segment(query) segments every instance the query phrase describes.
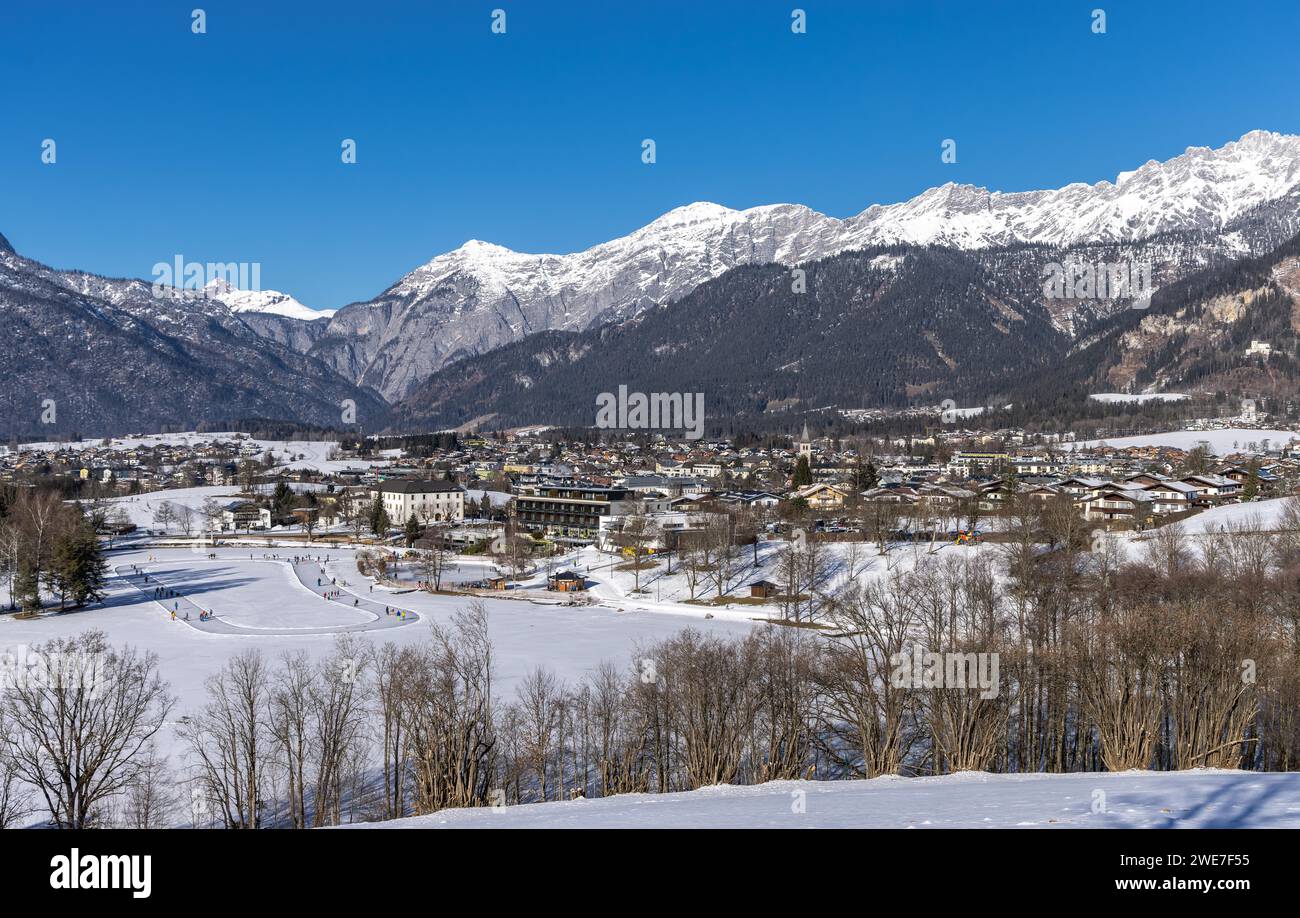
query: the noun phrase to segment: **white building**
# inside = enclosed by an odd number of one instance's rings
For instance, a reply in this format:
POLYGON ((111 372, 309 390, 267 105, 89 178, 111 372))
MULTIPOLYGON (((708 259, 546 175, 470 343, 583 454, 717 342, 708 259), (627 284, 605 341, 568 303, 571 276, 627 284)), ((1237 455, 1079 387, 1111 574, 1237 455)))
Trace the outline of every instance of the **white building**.
POLYGON ((456 483, 440 480, 388 480, 371 487, 371 500, 381 499, 391 525, 402 526, 413 514, 421 523, 464 520, 464 491, 456 483))

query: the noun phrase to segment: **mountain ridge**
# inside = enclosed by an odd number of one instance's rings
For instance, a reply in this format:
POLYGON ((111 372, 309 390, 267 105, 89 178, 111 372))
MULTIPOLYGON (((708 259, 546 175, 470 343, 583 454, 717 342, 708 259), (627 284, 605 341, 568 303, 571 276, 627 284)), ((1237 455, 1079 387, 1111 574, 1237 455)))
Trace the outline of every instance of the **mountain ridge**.
MULTIPOLYGON (((976 249, 1030 243, 1060 246, 1103 243, 1134 243, 1170 232, 1206 233, 1219 254, 1235 256, 1257 253, 1250 238, 1232 239, 1225 228, 1300 188, 1300 136, 1254 130, 1219 148, 1193 147, 1163 163, 1152 160, 1111 180, 1038 191, 992 192, 977 186, 945 183, 897 204, 874 204, 848 219, 833 218, 800 204, 768 204, 739 211, 706 201, 673 209, 628 234, 567 255, 523 253, 474 239, 413 269, 373 299, 340 307, 312 349, 313 355, 393 401, 402 398, 432 372, 462 357, 483 352, 542 330, 579 330, 633 316, 645 309, 684 296, 701 283, 739 265, 774 262, 791 265, 847 251, 897 243, 976 249)), ((1294 208, 1285 208, 1287 225, 1266 242, 1272 244, 1294 232, 1294 208)))
MULTIPOLYGON (((443 371, 509 370, 505 358, 566 360, 566 342, 632 342, 639 328, 658 328, 658 338, 641 342, 670 357, 696 344, 710 354, 746 325, 741 300, 692 297, 701 287, 744 267, 770 268, 728 284, 759 297, 798 334, 767 326, 771 335, 801 342, 809 351, 785 353, 761 402, 735 403, 742 414, 831 395, 849 397, 829 383, 804 390, 785 370, 823 355, 849 374, 903 357, 923 370, 907 392, 881 377, 870 391, 884 404, 904 403, 932 389, 982 391, 991 380, 954 371, 952 354, 964 351, 1003 360, 997 342, 1012 333, 1031 360, 1069 358, 1115 325, 1108 318, 1131 304, 1122 297, 1049 298, 1039 285, 1045 261, 1077 259, 1114 264, 1150 264, 1155 291, 1202 271, 1271 251, 1300 231, 1300 136, 1254 131, 1217 149, 1194 147, 1162 163, 1152 160, 1109 181, 1039 191, 1006 193, 946 182, 897 205, 873 205, 851 218, 837 219, 797 204, 772 204, 737 210, 704 201, 675 208, 629 234, 569 255, 526 255, 476 239, 405 274, 374 300, 349 305, 326 317, 278 291, 176 290, 156 298, 151 282, 54 269, 19 256, 0 235, 0 337, 10 350, 11 377, 29 353, 47 357, 30 389, 58 389, 66 401, 79 389, 131 388, 133 373, 186 396, 175 406, 136 405, 142 423, 169 423, 188 412, 203 421, 219 409, 330 424, 342 399, 357 402, 369 430, 378 427, 392 404, 406 420, 431 419, 434 412, 411 410, 417 392, 442 405, 458 387, 443 371), (918 349, 894 316, 885 316, 889 343, 852 335, 856 352, 831 335, 779 295, 797 265, 826 277, 855 278, 836 303, 821 289, 798 303, 818 305, 818 315, 844 318, 867 288, 900 307, 926 345, 918 349), (40 325, 38 303, 49 305, 65 324, 62 340, 40 325), (940 314, 957 328, 969 323, 969 346, 932 324, 940 314), (864 264, 827 268, 826 262, 851 253, 870 253, 864 264), (937 287, 914 265, 930 264, 950 285, 937 287), (118 342, 117 355, 94 346, 96 333, 118 342), (662 311, 684 301, 673 323, 662 325, 662 311), (687 334, 722 337, 716 342, 680 338, 687 334), (706 312, 721 307, 733 326, 706 312)), ((497 394, 461 391, 479 414, 503 411, 497 394)), ((96 411, 121 420, 125 407, 104 394, 96 411)), ((711 379, 712 365, 681 360, 677 369, 711 379)), ((1193 347, 1222 335, 1183 326, 1193 347)), ((520 408, 543 405, 524 385, 516 392, 520 408)), ((642 359, 634 348, 616 358, 617 367, 642 359)), ((21 403, 23 386, 10 377, 7 394, 21 403)), ((1117 372, 1116 385, 1141 377, 1131 369, 1117 372)), ((608 378, 588 357, 582 372, 608 378)), ((77 422, 89 430, 96 414, 77 422)))
POLYGON ((199 291, 172 290, 160 298, 149 281, 107 278, 78 271, 60 271, 6 250, 0 254, 0 435, 18 437, 64 434, 102 435, 255 418, 281 419, 327 426, 340 424, 349 402, 358 421, 372 428, 386 423, 387 405, 377 394, 356 386, 310 357, 254 328, 254 321, 289 321, 278 317, 236 312, 228 305, 199 291))
POLYGON ((949 398, 959 406, 1015 403, 1025 421, 1070 417, 1093 392, 1201 391, 1292 397, 1300 391, 1300 234, 1267 254, 1218 264, 1165 283, 1143 307, 1099 310, 1075 338, 1061 331, 1041 302, 1039 268, 1072 252, 1029 245, 988 252, 905 246, 850 251, 806 264, 807 293, 794 293, 781 265, 739 266, 678 300, 627 321, 578 332, 547 331, 440 369, 392 411, 398 428, 453 428, 476 422, 502 428, 530 423, 591 427, 597 394, 623 385, 640 392, 704 391, 710 430, 726 424, 789 424, 808 411, 934 406, 949 398), (1256 339, 1272 346, 1268 358, 1247 352, 1256 339))

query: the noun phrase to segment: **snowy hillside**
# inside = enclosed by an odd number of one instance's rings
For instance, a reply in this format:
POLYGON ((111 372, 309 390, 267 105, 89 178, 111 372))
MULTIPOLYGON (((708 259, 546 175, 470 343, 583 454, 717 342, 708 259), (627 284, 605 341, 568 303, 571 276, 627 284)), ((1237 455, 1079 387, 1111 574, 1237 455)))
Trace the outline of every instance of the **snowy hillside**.
POLYGON ((910 778, 892 777, 838 782, 783 781, 754 786, 716 786, 685 793, 621 795, 607 798, 488 808, 446 810, 426 816, 357 825, 348 828, 1101 828, 1300 827, 1300 773, 1250 773, 1216 770, 1069 774, 990 774, 969 772, 937 777, 910 778))
POLYGON ((1290 497, 1239 504, 1229 504, 1212 508, 1183 521, 1180 525, 1187 534, 1216 533, 1235 526, 1258 524, 1264 531, 1275 531, 1285 525, 1284 514, 1290 497))
POLYGON ((1095 393, 1088 396, 1092 400, 1107 404, 1127 403, 1166 402, 1185 401, 1189 396, 1178 393, 1144 393, 1140 394, 1118 393, 1095 393))
MULTIPOLYGON (((164 531, 164 525, 155 521, 155 516, 162 505, 168 504, 175 508, 186 508, 193 514, 196 521, 202 519, 199 515, 205 503, 210 498, 222 506, 241 490, 234 486, 202 486, 191 488, 167 490, 109 499, 113 512, 120 508, 131 523, 142 529, 164 531)), ((181 531, 176 527, 165 525, 166 532, 181 531)), ((201 529, 202 525, 196 522, 196 526, 201 529)))
POLYGON ((24 443, 18 449, 25 451, 55 451, 66 448, 81 450, 96 448, 114 452, 143 448, 154 448, 172 446, 195 448, 210 444, 224 444, 229 447, 241 449, 250 458, 260 458, 269 453, 274 466, 295 469, 313 469, 324 472, 335 472, 350 468, 363 468, 371 466, 372 461, 355 459, 341 460, 329 458, 340 448, 337 440, 300 440, 294 441, 255 439, 238 432, 187 432, 106 438, 89 438, 71 443, 44 441, 24 443))
POLYGON ((1216 455, 1227 455, 1246 448, 1249 443, 1261 444, 1268 439, 1270 447, 1281 447, 1294 440, 1300 441, 1300 432, 1275 429, 1226 428, 1214 430, 1185 430, 1100 440, 1084 441, 1077 444, 1080 449, 1089 449, 1104 445, 1115 448, 1158 446, 1190 450, 1203 443, 1208 444, 1209 451, 1216 455))

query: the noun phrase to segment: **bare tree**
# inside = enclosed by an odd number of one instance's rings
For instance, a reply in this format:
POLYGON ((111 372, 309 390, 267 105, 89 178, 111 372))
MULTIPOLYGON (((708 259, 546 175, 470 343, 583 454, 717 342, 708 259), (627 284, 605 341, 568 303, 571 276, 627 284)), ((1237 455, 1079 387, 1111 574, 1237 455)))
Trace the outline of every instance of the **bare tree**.
POLYGON ((135 829, 149 829, 166 828, 172 825, 177 811, 178 799, 174 788, 173 777, 165 757, 159 755, 155 747, 151 745, 144 751, 142 766, 136 779, 127 790, 123 819, 125 827, 135 829))
POLYGON ((153 522, 162 527, 165 531, 169 531, 171 524, 175 518, 175 511, 172 503, 164 500, 159 503, 155 509, 153 515, 153 522))
POLYGON ((693 540, 680 551, 680 566, 687 582, 690 600, 696 599, 702 585, 705 581, 708 571, 710 552, 700 544, 698 540, 693 540))
POLYGON ((414 812, 423 814, 447 807, 483 805, 488 802, 496 770, 497 742, 492 704, 492 648, 487 632, 487 607, 477 601, 455 618, 451 629, 433 625, 430 643, 423 649, 404 686, 404 724, 413 775, 414 812))
POLYGON ((1186 531, 1180 522, 1161 527, 1155 530, 1143 547, 1146 562, 1166 576, 1177 577, 1191 567, 1192 557, 1186 531))
POLYGON ((220 528, 222 516, 222 509, 214 497, 208 496, 203 501, 200 513, 205 530, 212 531, 220 528))
POLYGON ((555 784, 562 779, 562 763, 557 769, 558 745, 565 706, 565 688, 552 672, 540 667, 525 677, 520 684, 515 705, 522 739, 522 758, 535 780, 540 801, 548 800, 555 784))
POLYGON ((363 744, 365 721, 364 695, 361 681, 367 658, 356 638, 348 633, 337 638, 333 655, 323 662, 313 686, 312 711, 314 722, 314 826, 338 824, 341 820, 342 798, 352 756, 363 744))
POLYGON ((188 537, 193 533, 195 522, 195 516, 193 510, 187 505, 181 504, 174 507, 174 517, 184 535, 188 537))
POLYGON ((701 534, 698 548, 703 569, 715 588, 717 597, 721 598, 726 592, 729 585, 735 559, 733 536, 730 517, 722 514, 712 516, 701 534))
MULTIPOLYGON (((21 780, 16 762, 8 752, 8 743, 0 737, 0 830, 19 826, 33 811, 31 793, 21 780)), ((0 729, 5 729, 3 715, 0 713, 0 729)))
POLYGON ((647 746, 648 731, 643 709, 633 703, 632 687, 612 664, 606 662, 599 667, 591 682, 591 701, 588 709, 591 720, 591 752, 599 778, 599 788, 602 795, 649 791, 651 766, 647 746))
POLYGON ((835 599, 833 614, 842 629, 841 636, 829 642, 814 674, 825 701, 817 741, 825 756, 840 769, 866 778, 899 772, 915 740, 907 731, 919 699, 907 687, 895 685, 889 676, 912 637, 919 620, 918 600, 913 576, 897 572, 882 581, 851 586, 835 599))
POLYGON ((370 664, 366 669, 370 674, 371 685, 369 695, 378 711, 381 753, 384 779, 384 800, 382 812, 385 818, 396 818, 405 814, 406 800, 407 749, 408 743, 402 706, 407 682, 414 677, 412 671, 417 664, 415 652, 407 649, 399 650, 393 642, 389 642, 372 652, 370 664))
POLYGON ((675 759, 679 760, 686 786, 692 789, 717 784, 733 783, 740 775, 750 730, 762 699, 754 679, 757 668, 757 644, 752 640, 733 642, 687 629, 657 645, 653 652, 657 665, 657 683, 671 684, 673 690, 666 694, 666 710, 677 738, 675 759))
POLYGON ((442 580, 447 573, 457 568, 453 554, 442 544, 441 539, 435 538, 429 546, 420 552, 417 562, 418 568, 429 590, 435 592, 440 591, 442 580))
POLYGON ((207 680, 208 704, 180 730, 195 764, 198 779, 206 798, 220 807, 220 816, 226 828, 255 829, 261 825, 263 796, 269 782, 268 755, 273 744, 269 719, 270 674, 260 651, 247 650, 232 658, 222 670, 207 680))
POLYGON ((812 776, 815 737, 821 718, 822 697, 813 678, 819 653, 814 639, 799 631, 769 626, 758 634, 756 641, 758 660, 756 686, 760 699, 751 742, 754 749, 754 780, 759 781, 806 778, 812 776))
POLYGON ((313 682, 315 668, 304 650, 283 655, 281 665, 273 678, 269 699, 268 723, 271 736, 280 755, 278 764, 283 771, 286 784, 288 810, 291 823, 295 828, 305 828, 308 824, 306 771, 313 754, 314 735, 311 729, 313 682))
POLYGON ((174 702, 159 675, 156 654, 141 654, 130 647, 110 647, 103 632, 89 631, 74 638, 53 640, 34 649, 32 657, 42 665, 8 688, 2 710, 5 754, 19 777, 43 796, 54 822, 60 827, 86 828, 96 823, 101 806, 137 782, 147 761, 143 752, 161 727, 174 702))
POLYGON ((649 549, 660 536, 659 526, 638 507, 637 511, 624 517, 620 528, 615 538, 616 544, 620 545, 625 551, 630 552, 630 562, 634 575, 634 592, 641 592, 640 578, 642 570, 651 562, 649 558, 649 549))

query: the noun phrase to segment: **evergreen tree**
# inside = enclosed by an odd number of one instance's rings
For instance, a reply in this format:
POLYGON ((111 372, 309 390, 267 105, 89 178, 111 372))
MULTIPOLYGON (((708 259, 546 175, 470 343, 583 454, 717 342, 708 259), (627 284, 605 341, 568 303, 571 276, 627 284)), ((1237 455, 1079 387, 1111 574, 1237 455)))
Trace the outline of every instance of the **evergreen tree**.
POLYGON ((286 482, 277 482, 272 501, 274 513, 277 517, 281 516, 293 506, 294 500, 293 492, 286 482))
POLYGON ((1248 476, 1244 484, 1242 497, 1243 501, 1247 502, 1255 500, 1259 493, 1260 484, 1258 462, 1255 458, 1250 461, 1248 476))
POLYGON ((90 602, 102 600, 105 594, 104 586, 107 573, 107 564, 101 552, 98 540, 93 529, 88 523, 82 522, 60 536, 54 547, 52 569, 54 582, 62 600, 71 599, 75 607, 79 608, 90 602))
POLYGON ((380 498, 376 498, 372 505, 369 517, 370 528, 375 535, 380 536, 386 535, 390 527, 390 521, 388 515, 380 498))
POLYGON ((423 529, 413 511, 406 520, 404 534, 407 548, 412 547, 417 539, 421 536, 423 529))
POLYGON ((42 606, 40 596, 38 571, 30 559, 25 558, 20 560, 14 579, 12 588, 15 604, 25 612, 33 612, 39 610, 42 606))
POLYGON ((806 486, 812 483, 812 476, 807 456, 801 455, 797 461, 792 480, 793 487, 797 488, 806 486))

